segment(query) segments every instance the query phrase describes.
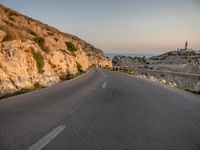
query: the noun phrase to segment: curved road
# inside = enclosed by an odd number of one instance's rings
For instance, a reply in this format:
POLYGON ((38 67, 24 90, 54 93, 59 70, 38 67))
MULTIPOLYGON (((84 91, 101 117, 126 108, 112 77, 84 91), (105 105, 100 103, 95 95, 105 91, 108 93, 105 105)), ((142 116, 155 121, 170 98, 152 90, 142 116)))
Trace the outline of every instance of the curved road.
POLYGON ((101 69, 92 69, 90 72, 70 81, 64 82, 55 86, 30 93, 6 99, 0 101, 0 150, 37 150, 41 149, 48 150, 142 150, 200 150, 200 97, 196 95, 177 89, 142 79, 116 72, 112 72, 101 69))

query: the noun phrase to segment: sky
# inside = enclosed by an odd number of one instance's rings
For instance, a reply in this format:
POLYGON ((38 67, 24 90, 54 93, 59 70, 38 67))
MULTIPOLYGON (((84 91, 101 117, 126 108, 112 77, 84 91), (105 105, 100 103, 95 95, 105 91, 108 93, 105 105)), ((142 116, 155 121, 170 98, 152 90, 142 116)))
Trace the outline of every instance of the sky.
POLYGON ((6 6, 19 12, 57 28, 61 31, 75 35, 90 43, 108 53, 130 53, 153 54, 157 54, 168 51, 174 50, 178 48, 183 48, 186 40, 189 40, 189 47, 195 49, 200 50, 200 0, 0 0, 0 4, 6 6))

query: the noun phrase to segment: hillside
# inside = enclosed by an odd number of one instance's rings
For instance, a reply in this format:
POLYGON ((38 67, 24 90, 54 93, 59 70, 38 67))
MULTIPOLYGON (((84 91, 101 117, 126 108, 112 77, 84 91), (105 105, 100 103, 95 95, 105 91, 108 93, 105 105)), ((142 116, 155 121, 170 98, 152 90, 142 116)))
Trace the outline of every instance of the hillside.
POLYGON ((155 56, 148 58, 143 58, 135 57, 135 58, 124 56, 115 56, 112 61, 114 66, 128 66, 133 68, 137 70, 140 69, 147 69, 154 70, 179 72, 183 73, 196 74, 200 74, 200 53, 197 51, 188 51, 183 53, 178 51, 172 51, 156 56, 155 56))
POLYGON ((0 74, 0 96, 7 93, 18 91, 25 88, 34 88, 34 86, 49 86, 59 82, 61 77, 68 75, 73 75, 86 70, 91 66, 104 67, 112 65, 111 61, 106 57, 102 51, 75 36, 68 34, 62 32, 54 28, 28 17, 21 14, 15 11, 0 5, 0 74))

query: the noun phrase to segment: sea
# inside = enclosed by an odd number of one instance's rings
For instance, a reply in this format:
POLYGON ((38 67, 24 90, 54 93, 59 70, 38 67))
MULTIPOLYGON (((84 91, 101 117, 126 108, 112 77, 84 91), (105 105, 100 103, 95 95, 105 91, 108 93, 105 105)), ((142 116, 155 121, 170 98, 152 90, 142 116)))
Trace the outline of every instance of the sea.
POLYGON ((120 56, 124 56, 137 57, 141 57, 141 58, 145 56, 147 58, 158 55, 156 54, 141 54, 127 53, 106 53, 106 54, 110 59, 114 59, 112 58, 117 55, 120 56))

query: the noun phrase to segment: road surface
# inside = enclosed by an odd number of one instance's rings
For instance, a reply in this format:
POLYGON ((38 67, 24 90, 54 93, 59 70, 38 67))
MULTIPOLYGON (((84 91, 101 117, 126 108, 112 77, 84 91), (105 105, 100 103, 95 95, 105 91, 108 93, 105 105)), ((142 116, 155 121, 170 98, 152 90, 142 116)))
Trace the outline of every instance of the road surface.
POLYGON ((83 75, 73 80, 64 82, 55 86, 30 93, 6 99, 0 101, 0 150, 37 150, 41 149, 48 150, 200 150, 200 97, 190 93, 153 82, 124 74, 123 73, 113 72, 101 69, 93 69, 88 73, 83 75))

